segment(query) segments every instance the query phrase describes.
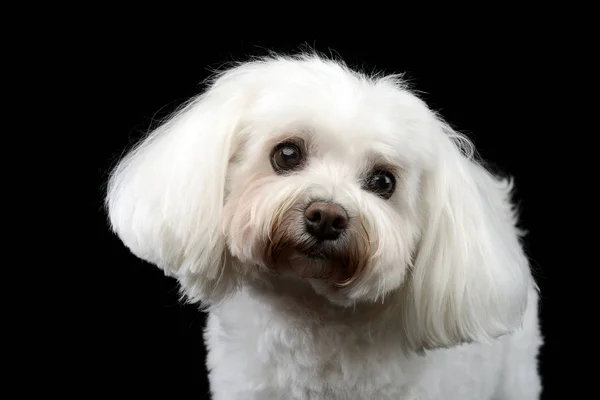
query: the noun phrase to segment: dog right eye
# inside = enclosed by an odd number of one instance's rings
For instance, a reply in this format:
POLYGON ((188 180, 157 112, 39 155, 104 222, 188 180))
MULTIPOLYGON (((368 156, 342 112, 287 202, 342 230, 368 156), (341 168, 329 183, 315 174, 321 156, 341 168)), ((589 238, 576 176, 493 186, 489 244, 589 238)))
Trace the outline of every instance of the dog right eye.
POLYGON ((276 173, 283 173, 297 169, 303 164, 303 156, 301 148, 296 143, 284 142, 276 146, 273 150, 271 157, 271 163, 276 173))

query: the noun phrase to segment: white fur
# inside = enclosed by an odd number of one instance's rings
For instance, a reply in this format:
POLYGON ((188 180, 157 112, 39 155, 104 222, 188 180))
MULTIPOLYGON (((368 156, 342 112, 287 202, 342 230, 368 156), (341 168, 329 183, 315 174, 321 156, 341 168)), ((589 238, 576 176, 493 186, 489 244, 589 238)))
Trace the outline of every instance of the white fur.
POLYGON ((517 217, 511 205, 511 182, 491 175, 474 157, 470 142, 447 125, 409 90, 399 76, 368 76, 352 71, 340 62, 305 54, 293 57, 274 56, 237 65, 216 77, 207 91, 189 103, 127 155, 112 173, 106 200, 113 229, 132 252, 178 279, 188 300, 202 304, 210 315, 205 333, 213 399, 428 399, 459 400, 514 399, 531 400, 539 398, 541 387, 537 371, 537 352, 541 343, 537 312, 537 290, 519 240, 517 217), (348 234, 334 244, 327 260, 310 259, 294 246, 307 238, 302 221, 302 208, 315 199, 338 202, 350 216, 348 234), (274 145, 290 138, 304 141, 307 160, 302 168, 284 176, 275 173, 269 159, 274 145), (374 165, 392 169, 397 177, 397 189, 388 201, 362 188, 364 178, 374 165))

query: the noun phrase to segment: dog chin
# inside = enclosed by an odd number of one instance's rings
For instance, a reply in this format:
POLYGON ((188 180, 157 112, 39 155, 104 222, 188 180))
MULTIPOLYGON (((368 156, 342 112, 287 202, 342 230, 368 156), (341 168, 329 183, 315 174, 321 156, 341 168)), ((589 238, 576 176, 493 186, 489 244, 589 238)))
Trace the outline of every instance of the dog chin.
POLYGON ((333 304, 343 306, 350 305, 341 295, 341 289, 353 279, 348 262, 348 250, 344 250, 325 242, 315 242, 308 245, 304 243, 281 250, 277 258, 271 259, 268 264, 269 270, 278 276, 295 280, 309 285, 317 295, 327 298, 333 304))

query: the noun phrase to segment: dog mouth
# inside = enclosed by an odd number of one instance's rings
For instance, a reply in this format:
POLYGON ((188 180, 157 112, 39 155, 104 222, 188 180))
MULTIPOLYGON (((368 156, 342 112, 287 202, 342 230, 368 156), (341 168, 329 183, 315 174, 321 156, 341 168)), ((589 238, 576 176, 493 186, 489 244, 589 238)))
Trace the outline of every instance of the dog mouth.
POLYGON ((330 261, 336 258, 340 250, 324 241, 316 241, 307 246, 300 246, 295 249, 301 255, 311 260, 322 261, 330 261))
POLYGON ((327 286, 333 288, 342 288, 352 283, 364 267, 364 255, 361 251, 360 246, 354 245, 343 240, 333 241, 320 241, 313 238, 303 237, 298 240, 283 242, 276 242, 275 246, 269 247, 268 252, 269 257, 267 267, 276 273, 312 281, 324 281, 327 286))
POLYGON ((311 252, 303 254, 307 259, 315 261, 320 261, 327 262, 332 260, 332 255, 328 253, 325 253, 320 251, 318 252, 311 252))
POLYGON ((270 234, 264 243, 262 260, 265 267, 276 274, 284 274, 288 276, 294 276, 301 279, 322 280, 329 286, 338 288, 346 287, 354 282, 360 275, 368 263, 369 257, 369 234, 361 223, 358 229, 348 229, 336 237, 323 237, 307 232, 300 223, 296 223, 296 219, 289 218, 273 225, 270 234))

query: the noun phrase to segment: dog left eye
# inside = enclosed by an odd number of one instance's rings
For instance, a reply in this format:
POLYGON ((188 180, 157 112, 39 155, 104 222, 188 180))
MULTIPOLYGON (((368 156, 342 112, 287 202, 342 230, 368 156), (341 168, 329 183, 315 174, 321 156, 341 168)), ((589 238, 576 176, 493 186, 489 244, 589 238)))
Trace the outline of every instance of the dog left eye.
POLYGON ((371 173, 366 180, 364 185, 364 189, 372 192, 376 194, 385 199, 389 199, 395 191, 396 180, 393 174, 387 171, 382 170, 378 170, 371 173))
POLYGON ((293 143, 282 143, 276 146, 272 152, 271 161, 273 167, 276 172, 280 173, 296 169, 303 163, 303 155, 299 146, 293 143))

